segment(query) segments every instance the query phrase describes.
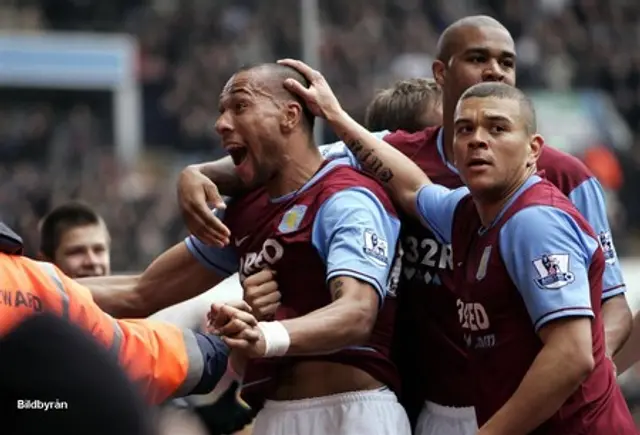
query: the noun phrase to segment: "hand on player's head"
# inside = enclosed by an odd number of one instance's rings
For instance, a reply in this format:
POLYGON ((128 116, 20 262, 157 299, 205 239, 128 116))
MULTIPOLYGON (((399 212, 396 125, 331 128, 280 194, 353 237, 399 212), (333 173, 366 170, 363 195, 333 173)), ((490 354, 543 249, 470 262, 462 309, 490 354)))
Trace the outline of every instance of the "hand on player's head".
POLYGON ((230 231, 219 218, 212 213, 210 206, 223 210, 226 206, 215 184, 195 166, 189 166, 182 171, 179 177, 177 190, 179 203, 185 223, 190 232, 203 242, 211 245, 221 247, 229 244, 230 231))
POLYGON ((309 83, 308 89, 295 80, 291 79, 285 80, 284 85, 290 92, 296 94, 304 100, 309 110, 316 116, 324 118, 341 111, 341 106, 335 95, 326 80, 320 72, 313 69, 302 61, 291 59, 278 60, 279 64, 288 66, 295 69, 305 76, 309 83))
POLYGON ((275 279, 276 275, 275 271, 268 269, 264 269, 259 272, 246 278, 242 284, 244 291, 244 299, 252 309, 253 314, 260 320, 265 320, 273 318, 277 309, 280 304, 281 295, 278 289, 278 285, 275 279))

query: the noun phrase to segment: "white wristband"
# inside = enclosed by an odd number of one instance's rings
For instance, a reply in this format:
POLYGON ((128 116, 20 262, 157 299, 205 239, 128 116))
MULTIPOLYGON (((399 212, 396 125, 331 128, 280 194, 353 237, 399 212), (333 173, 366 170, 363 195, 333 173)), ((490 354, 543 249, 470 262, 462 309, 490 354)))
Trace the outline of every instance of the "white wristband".
POLYGON ((278 321, 272 321, 270 322, 259 322, 258 325, 263 335, 265 343, 265 350, 264 357, 276 357, 285 355, 289 349, 290 343, 290 337, 288 332, 282 323, 278 321))

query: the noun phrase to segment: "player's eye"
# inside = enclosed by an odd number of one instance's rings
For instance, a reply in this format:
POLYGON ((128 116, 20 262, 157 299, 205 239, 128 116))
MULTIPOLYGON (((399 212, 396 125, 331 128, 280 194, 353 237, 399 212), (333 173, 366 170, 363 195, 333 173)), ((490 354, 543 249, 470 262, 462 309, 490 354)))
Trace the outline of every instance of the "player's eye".
POLYGON ((243 101, 239 101, 234 104, 234 110, 239 113, 246 109, 248 106, 248 104, 247 103, 243 101))
POLYGON ((494 134, 498 134, 506 131, 506 129, 504 126, 498 125, 493 125, 490 130, 491 133, 494 134))
POLYGON ((514 68, 515 64, 515 62, 511 59, 506 59, 501 62, 503 66, 503 67, 511 69, 512 68, 514 68))
POLYGON ((485 56, 479 55, 475 55, 470 58, 470 61, 473 63, 485 63, 487 60, 485 56))
POLYGON ((457 127, 456 132, 458 134, 468 134, 472 132, 472 128, 469 126, 464 125, 462 126, 457 127))

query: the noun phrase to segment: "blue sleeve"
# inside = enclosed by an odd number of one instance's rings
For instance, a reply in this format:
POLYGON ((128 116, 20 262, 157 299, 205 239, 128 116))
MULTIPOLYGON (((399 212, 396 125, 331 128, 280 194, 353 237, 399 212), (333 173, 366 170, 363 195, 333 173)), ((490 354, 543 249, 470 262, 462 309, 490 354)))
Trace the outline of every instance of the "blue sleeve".
POLYGON ((463 187, 452 190, 440 185, 434 184, 429 184, 421 187, 416 198, 417 203, 416 208, 424 224, 431 230, 441 243, 447 244, 451 243, 453 218, 457 205, 469 192, 467 188, 463 187))
MULTIPOLYGON (((239 262, 236 251, 231 244, 223 248, 214 247, 206 244, 201 241, 195 236, 191 235, 184 240, 185 244, 190 252, 202 265, 218 274, 220 277, 225 278, 237 272, 239 267, 239 262)), ((224 218, 224 212, 219 210, 213 210, 212 212, 222 219, 224 218)))
POLYGON ((522 210, 510 218, 500 231, 500 252, 510 277, 520 292, 536 330, 553 320, 569 316, 580 316, 593 317, 590 286, 588 272, 593 254, 598 245, 594 239, 583 232, 576 222, 565 212, 549 206, 532 206, 522 210))
MULTIPOLYGON (((356 168, 361 169, 361 166, 358 160, 344 142, 340 141, 331 144, 321 145, 319 149, 323 157, 328 160, 332 160, 337 159, 344 160, 344 163, 356 168)), ((372 132, 373 135, 380 139, 382 139, 390 133, 387 129, 379 132, 372 132)))
POLYGON ((312 236, 312 243, 325 263, 327 268, 326 277, 327 282, 337 276, 349 276, 370 284, 379 294, 381 304, 387 294, 389 273, 393 263, 400 229, 400 222, 398 218, 387 211, 377 197, 366 188, 352 188, 335 194, 322 204, 314 221, 312 236))
POLYGON ((227 366, 227 361, 229 353, 229 349, 218 336, 211 334, 207 334, 195 333, 198 346, 202 354, 204 364, 202 377, 197 385, 189 394, 206 394, 213 390, 216 385, 225 373, 227 366))
POLYGON ((591 177, 578 186, 569 194, 569 198, 590 224, 596 233, 606 259, 605 270, 603 277, 603 300, 625 293, 626 289, 620 265, 612 238, 606 210, 606 203, 603 191, 601 186, 597 179, 591 177))

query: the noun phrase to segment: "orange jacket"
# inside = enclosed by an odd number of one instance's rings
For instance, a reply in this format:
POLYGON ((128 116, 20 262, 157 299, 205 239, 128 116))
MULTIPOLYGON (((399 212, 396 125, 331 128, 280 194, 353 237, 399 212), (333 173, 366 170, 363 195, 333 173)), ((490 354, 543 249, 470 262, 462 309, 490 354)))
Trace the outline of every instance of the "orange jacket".
POLYGON ((4 335, 27 316, 45 311, 58 315, 83 328, 90 333, 116 357, 131 379, 140 386, 149 403, 158 404, 170 398, 193 394, 203 394, 209 392, 223 375, 226 368, 228 349, 218 337, 181 329, 171 324, 147 319, 125 320, 116 320, 101 310, 94 302, 89 290, 66 276, 55 265, 36 261, 20 255, 12 255, 0 252, 0 334, 4 335))

